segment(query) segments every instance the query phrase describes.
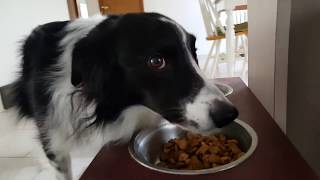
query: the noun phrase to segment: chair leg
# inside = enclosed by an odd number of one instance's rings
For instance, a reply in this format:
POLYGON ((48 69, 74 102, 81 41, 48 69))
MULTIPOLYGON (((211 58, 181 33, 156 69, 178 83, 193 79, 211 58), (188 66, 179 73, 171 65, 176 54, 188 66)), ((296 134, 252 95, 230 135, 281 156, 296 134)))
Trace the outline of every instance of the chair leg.
POLYGON ((236 36, 235 39, 235 52, 237 58, 237 56, 239 51, 238 47, 239 49, 239 36, 236 36))
POLYGON ((248 61, 248 38, 245 34, 245 36, 243 36, 244 42, 244 48, 246 57, 246 61, 248 61))
POLYGON ((210 77, 214 78, 216 75, 216 71, 218 67, 219 62, 219 58, 220 50, 221 40, 219 40, 218 42, 217 40, 216 49, 214 60, 213 67, 211 68, 211 72, 209 77, 210 77))
POLYGON ((213 53, 214 48, 216 44, 216 41, 213 41, 213 42, 210 49, 204 65, 203 67, 203 71, 206 75, 207 67, 208 65, 213 53))
POLYGON ((241 36, 241 39, 244 49, 245 56, 243 64, 241 76, 244 76, 247 71, 248 71, 248 66, 247 68, 248 64, 248 49, 247 45, 248 47, 247 41, 247 37, 245 36, 241 36))
POLYGON ((241 77, 244 77, 248 71, 248 63, 246 60, 243 64, 243 69, 242 70, 241 77))

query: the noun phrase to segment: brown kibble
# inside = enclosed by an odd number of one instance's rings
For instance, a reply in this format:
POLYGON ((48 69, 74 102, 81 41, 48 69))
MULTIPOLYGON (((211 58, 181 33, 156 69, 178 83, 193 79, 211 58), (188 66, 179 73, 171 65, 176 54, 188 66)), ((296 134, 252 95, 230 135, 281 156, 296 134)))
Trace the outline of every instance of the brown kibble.
POLYGON ((164 152, 166 153, 170 152, 173 146, 175 145, 174 142, 171 142, 171 139, 168 143, 164 144, 163 149, 164 152))
MULTIPOLYGON (((175 152, 171 151, 168 153, 163 153, 165 154, 164 157, 166 158, 163 158, 167 160, 165 161, 173 161, 169 159, 173 159, 174 161, 175 157, 174 159, 175 152)), ((161 161, 161 157, 160 155, 160 159, 161 161)))
POLYGON ((213 136, 203 136, 199 134, 186 133, 185 137, 172 139, 168 141, 168 143, 164 144, 162 153, 160 155, 160 162, 156 165, 163 167, 171 169, 190 169, 190 170, 211 168, 217 166, 226 164, 239 158, 244 154, 239 146, 238 140, 234 139, 228 139, 224 134, 220 134, 213 136))
POLYGON ((193 149, 190 145, 188 146, 187 147, 185 151, 186 153, 191 154, 192 154, 193 150, 193 149))
POLYGON ((174 144, 175 144, 173 140, 170 140, 168 143, 164 144, 164 148, 172 148, 170 147, 174 146, 174 144))
POLYGON ((234 139, 230 139, 226 141, 228 142, 226 143, 230 144, 234 144, 238 145, 240 143, 236 140, 234 139))
POLYGON ((185 150, 187 148, 188 144, 187 140, 183 138, 184 139, 178 139, 175 141, 177 145, 181 150, 185 150))
POLYGON ((202 143, 201 147, 196 151, 196 155, 203 154, 207 153, 205 152, 208 151, 209 147, 207 144, 203 143, 202 143))
POLYGON ((192 147, 192 151, 193 153, 197 151, 198 147, 192 147))
POLYGON ((203 169, 203 165, 201 161, 196 157, 198 156, 192 156, 190 162, 189 161, 189 166, 193 167, 191 168, 194 169, 203 169))
POLYGON ((176 162, 174 158, 171 158, 167 161, 171 163, 172 163, 172 164, 176 162))
POLYGON ((177 162, 175 165, 176 168, 179 169, 183 168, 187 166, 184 162, 177 162))
POLYGON ((164 148, 163 152, 165 153, 169 153, 171 150, 171 148, 164 148))
POLYGON ((166 153, 161 153, 160 156, 160 160, 163 161, 167 161, 169 159, 166 153))
POLYGON ((210 137, 211 141, 215 142, 219 140, 218 139, 215 135, 211 136, 210 137))
POLYGON ((206 169, 211 168, 211 164, 206 162, 203 162, 203 168, 206 169))
POLYGON ((191 139, 190 145, 193 147, 199 146, 201 142, 201 139, 197 138, 192 138, 194 139, 191 139))
POLYGON ((178 161, 182 162, 180 161, 183 161, 185 162, 189 157, 189 155, 183 152, 182 152, 179 154, 178 161))
POLYGON ((235 144, 228 144, 229 148, 231 149, 232 153, 237 154, 241 153, 242 152, 240 148, 235 144))
POLYGON ((202 156, 202 161, 205 163, 209 163, 209 156, 211 155, 208 154, 206 154, 202 156))
POLYGON ((214 154, 210 154, 212 155, 209 155, 209 162, 212 163, 217 163, 215 164, 220 163, 222 162, 220 161, 222 161, 220 157, 214 154))
POLYGON ((231 162, 231 158, 228 156, 224 156, 220 158, 222 164, 226 164, 230 162, 231 162))
POLYGON ((186 135, 187 140, 190 140, 194 138, 196 136, 192 133, 190 132, 189 131, 186 135))
POLYGON ((178 145, 176 143, 174 146, 174 150, 175 152, 179 151, 178 145))
POLYGON ((210 146, 208 150, 209 150, 210 153, 217 154, 220 152, 220 148, 217 146, 210 146))
POLYGON ((225 152, 227 149, 225 144, 220 143, 218 146, 220 150, 220 153, 223 154, 222 152, 225 152))
POLYGON ((225 136, 221 134, 219 134, 218 137, 219 141, 224 142, 226 141, 226 136, 225 136))
POLYGON ((214 163, 212 164, 212 168, 219 166, 218 165, 214 163))

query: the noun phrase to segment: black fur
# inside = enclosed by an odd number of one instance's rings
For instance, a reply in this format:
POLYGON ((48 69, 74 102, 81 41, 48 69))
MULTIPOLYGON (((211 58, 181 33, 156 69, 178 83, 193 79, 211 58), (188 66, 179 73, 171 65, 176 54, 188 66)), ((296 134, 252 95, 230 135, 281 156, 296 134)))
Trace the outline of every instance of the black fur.
MULTIPOLYGON (((24 116, 33 117, 45 115, 47 109, 46 108, 49 103, 51 94, 47 90, 50 82, 46 78, 52 76, 52 71, 57 71, 60 69, 55 69, 54 65, 56 65, 58 57, 61 53, 61 50, 58 46, 59 43, 64 36, 63 28, 67 25, 68 22, 54 22, 39 26, 35 29, 25 41, 22 47, 21 53, 22 55, 21 76, 15 84, 15 101, 20 109, 20 113, 24 116)), ((41 120, 39 122, 41 125, 41 120)))
MULTIPOLYGON (((35 29, 25 41, 22 47, 21 54, 22 52, 22 67, 21 76, 15 84, 15 95, 14 100, 17 104, 21 116, 26 116, 30 118, 34 118, 39 129, 43 127, 52 92, 48 91, 48 87, 50 86, 50 82, 47 77, 54 78, 52 72, 59 71, 56 67, 57 60, 62 51, 58 46, 61 40, 65 35, 63 30, 68 23, 67 21, 64 22, 54 22, 39 26, 35 29)), ((46 131, 39 131, 39 139, 45 152, 50 160, 55 160, 55 155, 50 152, 49 143, 49 139, 46 131)))

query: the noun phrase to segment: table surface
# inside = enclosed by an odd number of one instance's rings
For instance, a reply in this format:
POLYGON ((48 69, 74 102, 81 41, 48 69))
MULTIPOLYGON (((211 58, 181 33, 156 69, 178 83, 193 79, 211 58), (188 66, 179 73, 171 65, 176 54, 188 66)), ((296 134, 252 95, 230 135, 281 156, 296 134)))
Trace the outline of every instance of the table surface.
POLYGON ((258 136, 258 147, 251 157, 238 166, 231 169, 213 174, 187 176, 166 174, 150 170, 142 166, 133 160, 128 153, 127 146, 111 147, 103 147, 83 174, 80 180, 123 180, 127 179, 148 180, 166 179, 183 180, 193 180, 198 179, 209 180, 230 180, 234 179, 263 180, 315 180, 319 178, 316 175, 276 124, 272 118, 245 84, 238 78, 225 78, 218 81, 228 84, 234 88, 234 92, 228 97, 238 109, 240 113, 239 118, 247 123, 254 128, 258 136))

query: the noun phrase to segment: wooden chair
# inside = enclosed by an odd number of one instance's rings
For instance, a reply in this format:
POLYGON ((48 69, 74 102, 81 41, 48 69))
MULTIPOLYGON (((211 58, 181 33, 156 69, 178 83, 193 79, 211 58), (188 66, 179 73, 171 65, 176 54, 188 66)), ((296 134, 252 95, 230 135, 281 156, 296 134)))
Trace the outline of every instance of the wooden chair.
POLYGON ((235 58, 238 60, 243 60, 243 61, 241 73, 242 78, 247 72, 248 70, 248 12, 247 5, 239 5, 241 6, 236 6, 233 12, 233 20, 234 18, 236 36, 235 41, 236 53, 235 53, 237 57, 235 58))
MULTIPOLYGON (((216 4, 215 4, 210 0, 199 0, 201 11, 207 34, 207 40, 212 42, 212 44, 208 54, 208 56, 203 67, 203 70, 208 77, 215 77, 218 64, 224 62, 222 58, 219 58, 220 52, 221 41, 226 38, 225 33, 226 29, 221 21, 220 17, 223 12, 223 10, 219 12, 216 8, 216 4), (209 69, 208 69, 211 59, 213 60, 209 69)), ((244 52, 242 53, 236 52, 237 56, 243 54, 246 60, 243 64, 243 70, 242 74, 246 73, 247 61, 247 36, 248 32, 247 11, 247 6, 246 5, 242 6, 237 6, 234 11, 233 16, 235 24, 235 30, 236 42, 235 46, 237 51, 239 46, 239 40, 243 46, 244 52)))

